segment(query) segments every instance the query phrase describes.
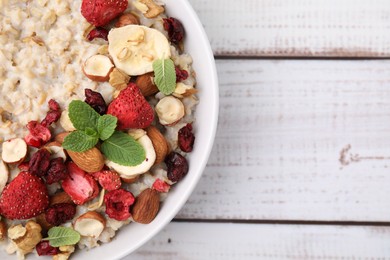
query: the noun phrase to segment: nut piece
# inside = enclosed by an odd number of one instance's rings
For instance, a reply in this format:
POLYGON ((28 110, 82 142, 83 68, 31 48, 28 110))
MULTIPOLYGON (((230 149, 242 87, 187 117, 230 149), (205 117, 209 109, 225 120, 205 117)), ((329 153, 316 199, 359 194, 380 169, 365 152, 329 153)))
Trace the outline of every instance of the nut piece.
POLYGON ((104 217, 98 213, 94 211, 90 211, 86 213, 77 218, 74 224, 74 230, 75 230, 80 233, 81 236, 94 237, 96 238, 101 234, 104 229, 106 225, 106 221, 104 217))
POLYGON ((8 181, 9 175, 9 170, 7 165, 1 160, 0 161, 0 194, 1 194, 8 181))
POLYGON ((107 56, 98 54, 92 56, 85 61, 82 68, 85 75, 90 79, 94 81, 103 82, 108 80, 110 72, 113 70, 114 66, 110 59, 107 56))
POLYGON ((165 158, 169 151, 169 146, 167 141, 165 138, 158 129, 154 126, 149 126, 146 130, 148 135, 152 142, 156 153, 156 158, 155 165, 160 163, 164 161, 165 158))
POLYGON ((3 241, 7 236, 7 227, 4 221, 1 220, 0 223, 0 241, 3 241))
POLYGON ((153 80, 154 74, 155 73, 151 72, 149 73, 148 73, 138 76, 135 82, 137 86, 138 86, 143 96, 147 97, 156 93, 159 91, 157 87, 154 83, 153 80))
POLYGON ((65 151, 62 146, 60 142, 56 141, 54 141, 45 145, 45 148, 48 149, 51 154, 51 159, 58 158, 63 158, 65 162, 67 158, 65 151))
POLYGON ((183 104, 180 100, 176 98, 171 96, 167 96, 167 97, 162 98, 157 104, 155 108, 158 116, 159 118, 159 122, 164 125, 173 125, 179 121, 180 119, 184 117, 185 113, 185 109, 183 104))
POLYGON ((141 175, 137 175, 137 176, 130 178, 121 178, 121 180, 125 183, 129 184, 134 183, 139 180, 139 176, 141 175))
POLYGON ((53 204, 66 203, 74 204, 74 203, 71 198, 65 191, 54 194, 51 198, 50 196, 50 206, 55 205, 53 204))
POLYGON ((69 133, 70 132, 61 132, 63 133, 59 133, 56 137, 55 135, 55 141, 60 142, 58 143, 62 144, 65 138, 69 133))
POLYGON ((131 13, 127 13, 122 15, 121 15, 115 25, 115 27, 121 27, 132 24, 137 25, 141 24, 140 23, 138 17, 131 13))
POLYGON ((64 129, 64 130, 69 132, 73 131, 77 130, 76 129, 71 121, 69 117, 69 112, 68 110, 64 110, 61 114, 60 121, 59 119, 60 124, 64 129))
POLYGON ((27 145, 25 141, 21 138, 16 138, 3 142, 2 147, 2 160, 6 163, 18 163, 22 162, 25 158, 27 154, 27 145))
POLYGON ((158 16, 159 15, 164 12, 164 7, 161 6, 156 4, 153 0, 140 0, 138 1, 144 4, 148 7, 148 9, 144 15, 145 17, 151 19, 149 18, 154 18, 158 16))
POLYGON ((153 221, 153 220, 156 216, 159 210, 160 204, 160 202, 159 193, 155 190, 149 188, 145 190, 141 192, 141 193, 136 199, 135 203, 132 208, 132 214, 134 221, 139 222, 137 223, 147 224, 153 221))
POLYGON ((111 86, 120 91, 126 88, 130 79, 130 76, 129 76, 118 69, 116 68, 115 67, 111 73, 110 72, 109 78, 109 82, 111 86))
MULTIPOLYGON (((42 238, 41 231, 42 230, 40 225, 33 221, 28 221, 26 224, 25 229, 26 231, 24 235, 20 237, 15 239, 11 238, 15 243, 19 249, 21 251, 25 254, 33 251, 36 245, 40 242, 42 238)), ((9 235, 10 233, 10 228, 8 231, 9 235)))
POLYGON ((68 150, 67 151, 68 155, 70 156, 72 160, 78 167, 87 172, 97 172, 101 170, 103 168, 104 164, 104 158, 100 150, 95 147, 92 148, 84 152, 76 152, 68 150))

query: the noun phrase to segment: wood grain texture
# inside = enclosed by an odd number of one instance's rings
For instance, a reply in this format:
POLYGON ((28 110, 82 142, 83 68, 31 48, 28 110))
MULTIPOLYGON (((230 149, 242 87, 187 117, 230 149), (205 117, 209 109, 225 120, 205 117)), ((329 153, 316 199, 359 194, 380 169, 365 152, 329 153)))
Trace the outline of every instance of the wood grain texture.
POLYGON ((205 28, 210 40, 215 55, 230 56, 286 56, 299 57, 303 56, 322 57, 390 57, 390 5, 388 0, 248 0, 238 1, 234 0, 190 0, 205 28))
POLYGON ((224 259, 298 259, 302 260, 311 259, 390 259, 390 228, 376 227, 350 227, 330 226, 262 225, 240 224, 179 223, 178 223, 172 223, 149 242, 132 254, 122 259, 130 260, 135 259, 156 259, 160 260, 177 259, 224 259))
POLYGON ((217 62, 220 85, 220 113, 219 126, 213 151, 204 175, 193 194, 177 217, 184 219, 312 220, 337 221, 390 221, 390 61, 312 61, 225 60, 217 62))

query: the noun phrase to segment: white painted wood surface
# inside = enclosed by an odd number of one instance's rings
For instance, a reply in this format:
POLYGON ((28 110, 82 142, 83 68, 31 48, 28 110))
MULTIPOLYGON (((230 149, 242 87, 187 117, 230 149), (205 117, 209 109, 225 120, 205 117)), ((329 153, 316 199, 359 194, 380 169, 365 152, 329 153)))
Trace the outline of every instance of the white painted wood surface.
POLYGON ((329 226, 275 225, 230 224, 186 223, 172 223, 143 247, 124 259, 128 260, 139 259, 156 259, 160 260, 181 259, 203 259, 224 260, 243 259, 247 260, 254 259, 297 259, 301 260, 316 259, 358 259, 362 260, 383 259, 389 259, 390 251, 389 243, 390 237, 390 227, 357 227, 329 226))
POLYGON ((209 36, 215 55, 242 56, 333 56, 390 57, 390 5, 389 0, 242 0, 189 0, 199 15, 209 36))

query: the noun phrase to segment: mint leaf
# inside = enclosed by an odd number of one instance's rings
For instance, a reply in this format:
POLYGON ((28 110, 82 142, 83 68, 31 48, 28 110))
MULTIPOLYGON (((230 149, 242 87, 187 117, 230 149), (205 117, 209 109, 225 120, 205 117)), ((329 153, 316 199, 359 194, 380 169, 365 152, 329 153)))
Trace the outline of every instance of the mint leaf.
POLYGON ((70 133, 70 134, 66 136, 62 145, 64 149, 77 152, 83 152, 90 149, 96 145, 99 139, 96 132, 96 136, 91 136, 86 133, 82 131, 75 131, 70 133))
POLYGON ((103 141, 109 138, 114 132, 117 125, 117 119, 115 116, 109 115, 102 115, 98 120, 97 129, 101 140, 103 140, 103 141))
POLYGON ((89 128, 96 129, 96 127, 98 120, 100 116, 93 108, 86 103, 80 100, 73 100, 69 105, 69 117, 74 127, 78 130, 82 130, 82 131, 89 127, 89 128))
POLYGON ((44 240, 48 240, 50 245, 53 247, 57 247, 69 245, 74 245, 79 242, 80 238, 80 234, 78 232, 71 228, 67 227, 52 227, 48 232, 48 237, 43 239, 44 240))
POLYGON ((173 93, 176 87, 176 76, 175 67, 173 61, 170 59, 159 59, 153 62, 154 78, 154 82, 160 91, 165 95, 169 95, 173 93))
POLYGON ((99 138, 99 134, 98 133, 95 129, 88 127, 87 127, 84 132, 87 135, 94 138, 99 138))
POLYGON ((144 149, 134 138, 127 134, 119 131, 115 131, 111 137, 104 141, 101 146, 101 150, 104 155, 110 160, 121 165, 126 166, 135 166, 141 164, 146 158, 144 149))

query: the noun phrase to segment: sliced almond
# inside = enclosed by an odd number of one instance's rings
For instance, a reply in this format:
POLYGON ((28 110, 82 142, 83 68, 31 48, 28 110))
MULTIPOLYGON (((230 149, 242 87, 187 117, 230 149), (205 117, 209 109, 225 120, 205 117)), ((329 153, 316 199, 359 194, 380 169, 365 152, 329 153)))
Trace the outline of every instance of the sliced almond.
POLYGON ((169 151, 169 146, 167 141, 160 131, 154 126, 149 126, 146 130, 148 135, 151 140, 156 153, 156 156, 155 165, 160 163, 164 161, 165 158, 169 151))
POLYGON ((85 61, 83 65, 83 71, 86 76, 90 79, 94 81, 96 81, 103 82, 108 80, 110 72, 113 70, 114 66, 110 59, 106 56, 104 55, 98 54, 93 56, 92 56, 85 61))
POLYGON ((151 72, 149 73, 148 73, 138 76, 135 82, 137 86, 138 86, 143 96, 147 97, 156 93, 159 91, 157 87, 154 83, 153 80, 154 74, 155 73, 151 72))
POLYGON ((60 142, 56 141, 54 141, 45 145, 45 146, 49 151, 51 154, 51 158, 63 158, 64 162, 67 158, 67 156, 64 149, 63 148, 60 142))
POLYGON ((62 132, 55 136, 55 141, 60 142, 58 143, 62 144, 66 136, 69 135, 69 132, 62 132))
POLYGON ((103 168, 104 164, 104 158, 100 150, 95 147, 92 148, 84 152, 76 152, 68 150, 67 151, 68 155, 70 156, 72 160, 78 167, 87 172, 97 172, 101 170, 103 168))
POLYGON ((11 163, 13 164, 22 162, 25 158, 27 154, 27 145, 25 141, 21 138, 15 138, 7 141, 3 142, 2 147, 2 160, 7 163, 11 163))
POLYGON ((156 216, 159 210, 160 206, 160 202, 159 193, 155 190, 148 188, 140 193, 140 194, 136 199, 135 203, 132 208, 132 214, 134 221, 139 222, 137 223, 147 224, 153 221, 153 220, 156 216))
POLYGON ((1 194, 8 181, 9 177, 9 170, 7 165, 1 160, 0 161, 0 194, 1 194))
POLYGON ((164 125, 172 125, 176 123, 182 118, 184 117, 185 113, 185 108, 183 103, 178 99, 172 96, 169 96, 162 98, 157 104, 155 108, 159 119, 159 122, 164 125))
POLYGON ((96 238, 101 234, 104 229, 106 225, 106 221, 104 217, 98 213, 94 211, 90 211, 86 213, 77 218, 74 224, 74 230, 75 230, 80 233, 81 236, 91 237, 95 237, 96 238))

